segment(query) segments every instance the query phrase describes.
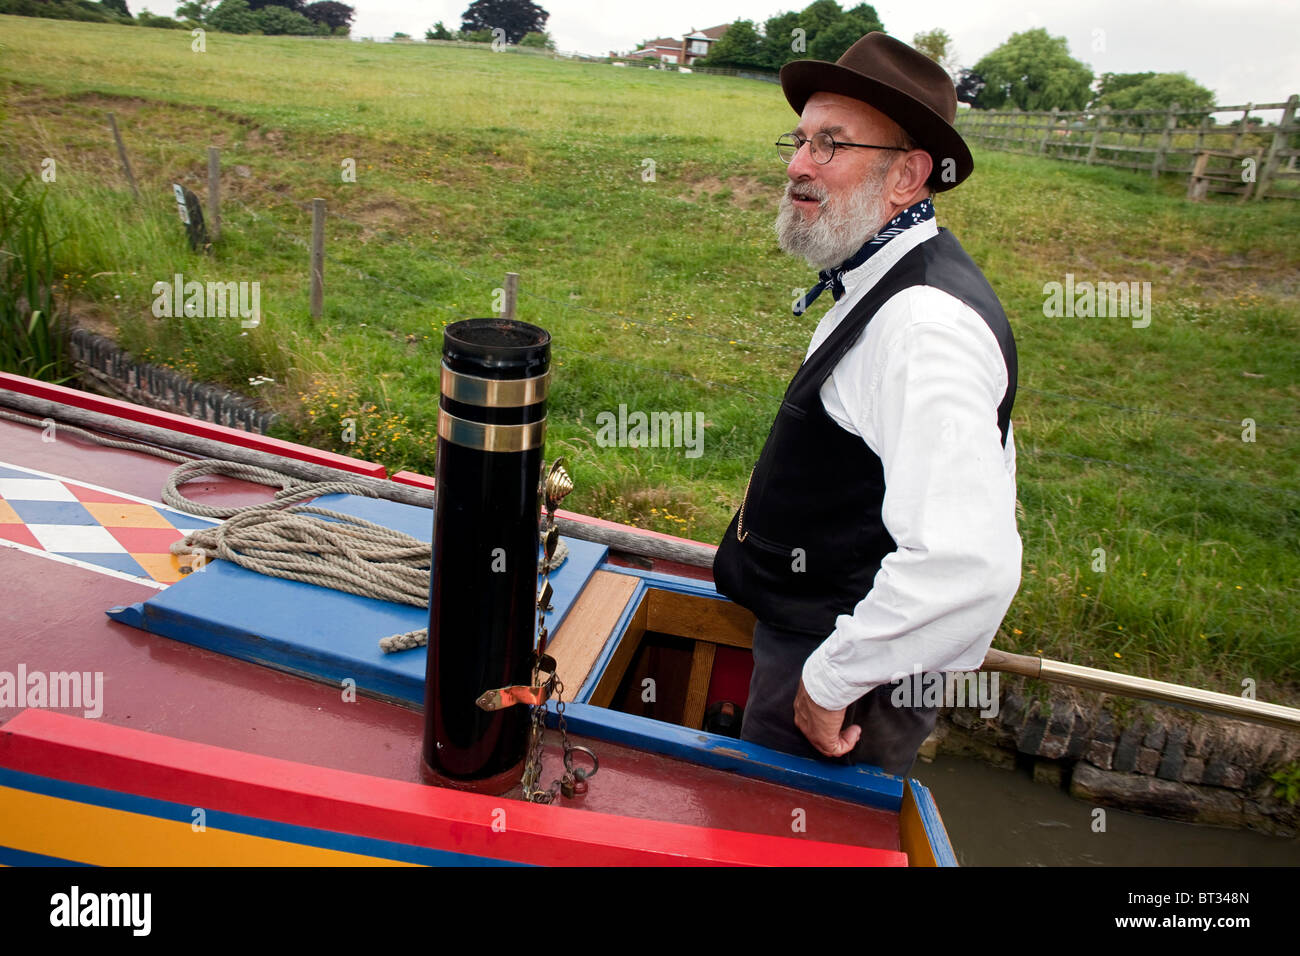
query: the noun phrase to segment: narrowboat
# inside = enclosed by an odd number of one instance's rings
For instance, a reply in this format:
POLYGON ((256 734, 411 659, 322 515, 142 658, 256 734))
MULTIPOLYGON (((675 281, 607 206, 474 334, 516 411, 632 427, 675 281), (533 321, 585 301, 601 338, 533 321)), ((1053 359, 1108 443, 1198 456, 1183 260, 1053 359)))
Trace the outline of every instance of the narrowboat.
MULTIPOLYGON (((223 865, 769 865, 956 866, 956 858, 933 798, 922 784, 878 770, 793 757, 739 740, 738 727, 748 691, 753 617, 715 591, 710 546, 559 509, 549 484, 515 501, 498 490, 467 505, 450 501, 457 479, 439 474, 432 478, 113 398, 4 373, 0 378, 0 555, 7 598, 0 609, 0 864, 119 866, 223 865), (268 502, 274 489, 261 482, 200 469, 171 482, 192 508, 159 499, 179 461, 244 461, 302 481, 360 483, 365 493, 325 490, 310 505, 433 544, 433 609, 263 572, 173 546, 221 523, 220 510, 268 502), (529 602, 501 601, 526 618, 533 680, 472 689, 480 714, 500 717, 474 745, 516 750, 470 774, 450 756, 461 729, 441 705, 467 650, 490 643, 473 614, 472 549, 453 522, 475 510, 482 527, 499 527, 502 511, 542 520, 545 570, 521 560, 529 602), (387 653, 379 640, 429 625, 428 644, 387 653), (515 742, 526 734, 528 751, 522 776, 515 742)), ((440 440, 496 426, 472 422, 476 395, 510 392, 467 373, 458 381, 444 358, 440 440)), ((521 455, 524 476, 546 474, 539 444, 521 455)), ((498 459, 484 451, 477 466, 494 469, 498 459)))

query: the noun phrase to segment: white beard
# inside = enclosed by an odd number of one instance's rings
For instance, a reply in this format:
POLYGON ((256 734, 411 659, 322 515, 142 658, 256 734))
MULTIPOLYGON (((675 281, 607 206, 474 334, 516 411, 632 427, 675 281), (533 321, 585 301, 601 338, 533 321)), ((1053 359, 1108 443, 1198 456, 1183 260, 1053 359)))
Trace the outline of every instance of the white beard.
POLYGON ((822 200, 819 214, 811 221, 806 220, 802 211, 795 207, 790 192, 797 184, 789 183, 781 200, 775 226, 780 246, 787 253, 805 258, 810 267, 821 270, 840 265, 886 224, 888 208, 881 195, 887 165, 868 178, 853 192, 837 202, 828 200, 826 188, 813 184, 798 184, 799 191, 813 195, 822 200))

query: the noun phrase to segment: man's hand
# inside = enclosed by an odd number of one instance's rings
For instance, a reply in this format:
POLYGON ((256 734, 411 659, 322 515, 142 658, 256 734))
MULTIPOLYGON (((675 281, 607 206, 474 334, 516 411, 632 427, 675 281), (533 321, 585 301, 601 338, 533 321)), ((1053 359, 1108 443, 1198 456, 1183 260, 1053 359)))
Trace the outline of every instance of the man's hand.
POLYGON ((845 710, 827 710, 816 704, 808 694, 801 679, 794 703, 795 724, 815 748, 824 755, 831 757, 843 756, 854 748, 861 735, 861 727, 855 723, 841 731, 845 710))

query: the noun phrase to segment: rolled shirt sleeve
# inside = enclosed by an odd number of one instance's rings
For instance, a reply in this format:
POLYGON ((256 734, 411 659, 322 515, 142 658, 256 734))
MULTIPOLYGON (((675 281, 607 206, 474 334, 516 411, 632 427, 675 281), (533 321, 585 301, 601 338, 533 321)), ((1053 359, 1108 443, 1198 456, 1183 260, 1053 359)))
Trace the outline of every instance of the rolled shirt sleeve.
POLYGON ((826 412, 844 428, 861 436, 883 463, 885 482, 882 519, 898 548, 885 557, 869 592, 849 614, 838 615, 834 631, 806 661, 802 677, 811 699, 826 709, 842 709, 877 686, 915 672, 972 670, 979 667, 1019 586, 1022 549, 1015 518, 1015 454, 1012 434, 1003 448, 996 415, 1008 381, 1006 368, 994 334, 971 307, 934 287, 912 287, 889 299, 821 388, 826 412))

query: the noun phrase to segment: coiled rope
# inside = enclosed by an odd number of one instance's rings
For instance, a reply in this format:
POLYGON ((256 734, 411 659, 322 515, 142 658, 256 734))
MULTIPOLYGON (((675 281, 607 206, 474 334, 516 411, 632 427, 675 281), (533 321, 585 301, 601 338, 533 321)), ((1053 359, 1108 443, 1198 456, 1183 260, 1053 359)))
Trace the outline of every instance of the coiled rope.
MULTIPOLYGON (((267 468, 216 459, 192 459, 150 444, 105 438, 75 426, 58 424, 57 428, 107 447, 142 452, 181 463, 168 477, 162 489, 162 500, 169 506, 196 516, 227 519, 213 528, 195 531, 170 546, 172 554, 199 556, 200 565, 213 555, 261 574, 318 585, 366 597, 428 608, 432 559, 432 544, 351 515, 300 502, 329 494, 349 494, 379 498, 371 486, 342 480, 307 482, 267 468), (278 488, 272 501, 244 506, 213 506, 187 499, 178 489, 186 483, 213 474, 278 488)), ((377 643, 386 654, 427 644, 427 628, 384 637, 377 643)), ((47 422, 0 410, 0 418, 42 428, 47 422)), ((569 552, 562 540, 546 570, 558 569, 569 552)))

